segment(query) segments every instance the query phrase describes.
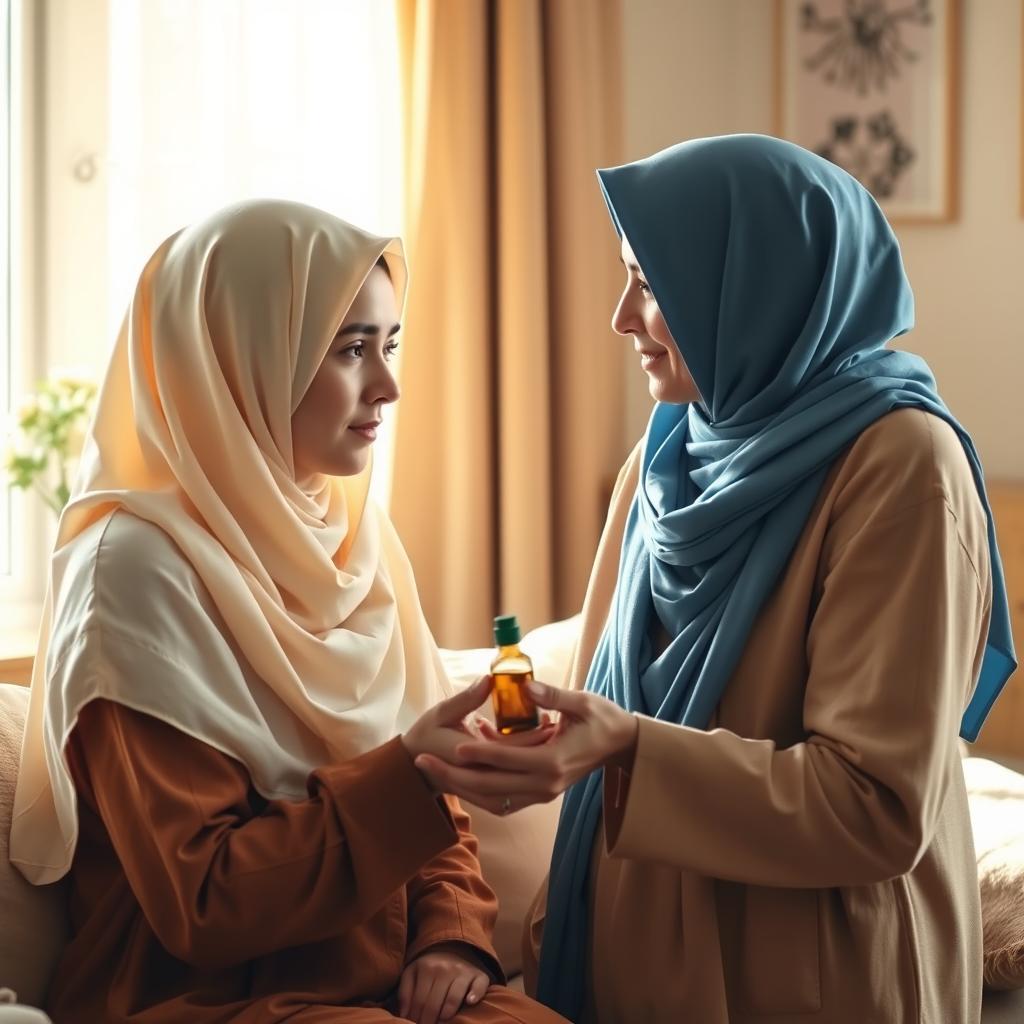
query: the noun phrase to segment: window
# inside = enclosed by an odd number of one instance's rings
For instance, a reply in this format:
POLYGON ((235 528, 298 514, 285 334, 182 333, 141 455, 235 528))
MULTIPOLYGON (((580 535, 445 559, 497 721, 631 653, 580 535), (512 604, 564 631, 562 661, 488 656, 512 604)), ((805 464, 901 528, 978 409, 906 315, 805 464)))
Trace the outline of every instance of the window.
MULTIPOLYGON (((3 243, 9 248, 0 289, 0 413, 8 415, 35 380, 59 366, 99 381, 143 263, 166 236, 224 204, 255 196, 290 198, 323 207, 380 235, 401 233, 403 170, 398 42, 394 5, 380 0, 216 0, 48 0, 46 7, 22 0, 0 0, 3 17, 3 129, 16 144, 25 133, 16 122, 20 105, 34 111, 24 122, 33 140, 20 186, 17 159, 0 169, 3 243), (39 78, 39 109, 17 99, 18 18, 33 21, 33 73, 22 77, 28 89, 39 78), (39 230, 9 222, 8 213, 33 206, 11 198, 11 180, 15 193, 38 186, 39 230), (37 236, 41 241, 30 259, 13 259, 11 245, 27 246, 37 236), (14 298, 14 320, 13 332, 7 296, 14 298)), ((52 543, 52 516, 31 499, 4 494, 0 505, 0 587, 41 601, 47 553, 52 543)), ((392 435, 385 431, 377 442, 374 494, 387 503, 392 435)), ((19 147, 6 145, 2 160, 19 147)))
MULTIPOLYGON (((37 135, 31 112, 33 108, 37 6, 22 0, 0 0, 0 185, 0 441, 5 444, 23 394, 37 371, 31 339, 35 337, 37 295, 33 286, 36 276, 34 163, 37 135)), ((47 526, 44 512, 36 514, 34 499, 0 484, 0 634, 7 638, 28 638, 35 630, 44 587, 41 553, 45 549, 47 526)))
MULTIPOLYGON (((0 416, 8 423, 13 414, 12 345, 12 328, 10 312, 12 253, 10 224, 11 204, 11 156, 12 150, 11 111, 11 9, 9 0, 0 0, 0 132, 3 138, 0 161, 0 243, 3 253, 0 277, 0 416)), ((12 575, 12 493, 6 487, 0 498, 0 576, 8 580, 12 575)))

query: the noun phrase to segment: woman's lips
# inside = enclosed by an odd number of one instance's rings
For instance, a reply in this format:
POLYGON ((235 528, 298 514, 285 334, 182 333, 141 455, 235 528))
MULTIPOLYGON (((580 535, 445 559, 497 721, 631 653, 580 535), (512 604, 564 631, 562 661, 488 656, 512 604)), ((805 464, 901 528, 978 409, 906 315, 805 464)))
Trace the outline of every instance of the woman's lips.
POLYGON ((371 423, 361 425, 351 426, 348 428, 365 439, 372 442, 377 438, 377 428, 380 423, 371 423))
POLYGON ((644 371, 649 370, 656 365, 665 357, 666 351, 651 352, 640 350, 639 353, 641 357, 641 366, 644 371))

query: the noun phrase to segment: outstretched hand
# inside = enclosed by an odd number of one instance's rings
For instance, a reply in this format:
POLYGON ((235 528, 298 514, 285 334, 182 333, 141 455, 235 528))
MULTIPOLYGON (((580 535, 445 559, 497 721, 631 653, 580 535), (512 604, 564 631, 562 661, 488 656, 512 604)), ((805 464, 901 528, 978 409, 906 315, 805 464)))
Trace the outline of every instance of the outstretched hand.
MULTIPOLYGON (((404 745, 415 761, 419 756, 428 754, 445 760, 454 759, 456 746, 473 737, 465 722, 466 717, 476 710, 488 698, 493 684, 490 676, 482 676, 463 691, 427 710, 401 738, 404 745)), ((439 793, 444 791, 434 786, 435 791, 439 793)))
POLYGON ((503 737, 491 725, 480 724, 481 740, 466 734, 449 752, 427 751, 416 757, 416 765, 437 790, 454 794, 472 804, 498 814, 506 814, 537 803, 550 802, 581 778, 617 758, 631 757, 637 734, 637 719, 608 699, 585 691, 566 691, 534 681, 526 685, 537 706, 560 714, 557 726, 542 726, 540 730, 503 737))

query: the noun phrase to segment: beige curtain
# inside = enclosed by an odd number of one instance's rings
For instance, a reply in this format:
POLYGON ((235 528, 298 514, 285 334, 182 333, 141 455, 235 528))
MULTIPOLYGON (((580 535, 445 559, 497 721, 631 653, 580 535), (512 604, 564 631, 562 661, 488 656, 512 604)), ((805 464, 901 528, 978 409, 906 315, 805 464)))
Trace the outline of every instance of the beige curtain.
POLYGON ((608 484, 625 453, 622 435, 622 344, 608 326, 621 281, 618 245, 593 171, 621 161, 620 0, 397 0, 405 81, 408 250, 411 274, 407 307, 391 511, 414 566, 426 616, 442 646, 489 646, 493 614, 516 613, 525 629, 579 610, 602 523, 608 484))

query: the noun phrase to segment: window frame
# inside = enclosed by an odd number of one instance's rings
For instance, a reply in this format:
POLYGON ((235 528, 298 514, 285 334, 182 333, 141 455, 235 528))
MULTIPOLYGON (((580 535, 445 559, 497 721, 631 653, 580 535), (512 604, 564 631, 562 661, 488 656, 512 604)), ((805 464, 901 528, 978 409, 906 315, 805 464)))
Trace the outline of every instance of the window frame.
MULTIPOLYGON (((0 396, 0 405, 7 425, 11 426, 21 398, 30 391, 43 363, 42 308, 40 262, 42 251, 40 193, 36 183, 42 166, 41 86, 44 4, 23 0, 2 0, 5 32, 8 107, 3 128, 7 141, 8 166, 6 195, 8 230, 5 243, 7 274, 3 285, 7 291, 3 354, 8 369, 6 394, 0 396)), ((10 545, 10 573, 0 577, 0 632, 6 645, 33 637, 37 629, 46 586, 47 543, 52 542, 52 528, 45 518, 50 515, 36 495, 1 487, 9 512, 7 537, 2 541, 10 545)))

